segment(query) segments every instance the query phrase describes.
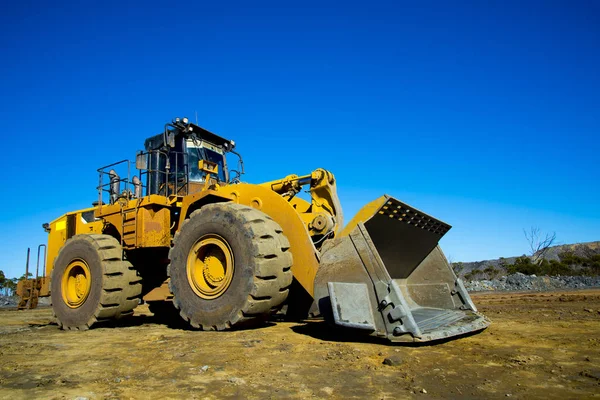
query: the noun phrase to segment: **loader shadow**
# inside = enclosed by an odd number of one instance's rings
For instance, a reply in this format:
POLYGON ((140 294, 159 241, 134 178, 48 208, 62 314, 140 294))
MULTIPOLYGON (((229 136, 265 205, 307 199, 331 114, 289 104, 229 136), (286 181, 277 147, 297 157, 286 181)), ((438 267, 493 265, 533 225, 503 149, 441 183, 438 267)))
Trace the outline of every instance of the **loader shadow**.
POLYGON ((433 346, 466 338, 480 333, 484 329, 467 333, 457 336, 424 342, 414 342, 410 341, 404 342, 391 342, 386 339, 372 336, 370 336, 363 331, 333 326, 322 320, 305 320, 303 325, 297 325, 290 328, 293 332, 320 340, 324 341, 348 343, 370 343, 389 346, 410 347, 424 347, 433 346))
POLYGON ((99 322, 93 325, 91 329, 100 328, 107 328, 111 329, 116 328, 137 327, 148 323, 150 318, 145 315, 136 315, 132 316, 126 317, 119 319, 99 322))
MULTIPOLYGON (((178 315, 174 315, 167 318, 151 315, 140 314, 116 320, 106 321, 95 325, 91 328, 105 328, 112 329, 116 328, 137 327, 153 325, 161 325, 169 329, 179 330, 193 332, 203 332, 203 330, 192 326, 178 315)), ((233 328, 228 330, 229 331, 251 330, 267 328, 276 325, 272 321, 262 320, 260 321, 249 321, 249 322, 237 325, 233 328)))

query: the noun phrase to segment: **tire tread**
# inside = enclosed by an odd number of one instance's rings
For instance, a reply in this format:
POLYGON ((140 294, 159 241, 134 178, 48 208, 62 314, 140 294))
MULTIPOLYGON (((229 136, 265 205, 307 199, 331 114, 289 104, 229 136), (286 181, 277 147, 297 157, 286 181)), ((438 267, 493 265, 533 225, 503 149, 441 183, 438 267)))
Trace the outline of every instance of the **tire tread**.
MULTIPOLYGON (((254 273, 254 280, 252 289, 243 307, 230 319, 221 323, 205 326, 199 321, 192 320, 181 307, 177 294, 177 290, 171 278, 169 285, 171 291, 174 295, 173 304, 180 312, 181 317, 197 329, 208 330, 224 330, 271 313, 279 309, 286 300, 293 277, 291 269, 293 261, 289 242, 280 226, 266 214, 249 206, 233 203, 215 203, 207 205, 191 213, 174 236, 174 246, 176 246, 181 232, 189 221, 201 213, 218 213, 227 208, 238 218, 243 221, 245 228, 252 233, 252 249, 256 267, 254 273)), ((167 268, 167 273, 171 277, 171 264, 167 268)), ((172 247, 168 258, 173 259, 172 254, 174 247, 172 247)))
MULTIPOLYGON (((66 246, 75 241, 84 240, 89 242, 97 253, 101 261, 103 274, 100 298, 93 314, 86 323, 78 325, 70 325, 60 319, 54 311, 54 315, 60 328, 71 330, 87 330, 96 323, 112 319, 117 319, 132 314, 134 309, 139 303, 142 291, 141 278, 130 262, 123 259, 121 245, 113 236, 102 234, 83 234, 74 236, 67 240, 59 252, 57 258, 66 246)), ((53 268, 52 279, 61 279, 56 274, 53 268)))

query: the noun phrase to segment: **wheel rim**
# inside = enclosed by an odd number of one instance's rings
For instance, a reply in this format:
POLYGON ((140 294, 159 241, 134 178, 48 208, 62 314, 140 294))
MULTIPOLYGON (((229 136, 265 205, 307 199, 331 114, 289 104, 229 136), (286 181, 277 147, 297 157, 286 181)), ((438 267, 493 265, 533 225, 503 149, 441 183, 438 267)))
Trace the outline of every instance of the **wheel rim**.
POLYGON ((191 248, 187 260, 187 276, 191 287, 198 296, 205 299, 214 299, 222 295, 227 289, 230 286, 234 271, 234 261, 233 254, 229 245, 226 240, 217 235, 205 235, 198 240, 191 248))
POLYGON ((88 265, 82 260, 73 260, 66 268, 63 274, 61 289, 63 299, 66 305, 71 308, 78 308, 84 303, 90 293, 91 283, 91 274, 88 265))

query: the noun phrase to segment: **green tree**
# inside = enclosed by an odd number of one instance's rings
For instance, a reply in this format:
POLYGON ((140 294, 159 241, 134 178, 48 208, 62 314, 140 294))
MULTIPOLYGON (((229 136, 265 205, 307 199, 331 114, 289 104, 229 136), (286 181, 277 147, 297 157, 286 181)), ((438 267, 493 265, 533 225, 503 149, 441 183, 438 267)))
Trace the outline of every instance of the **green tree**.
POLYGON ((18 280, 19 281, 31 278, 33 276, 32 273, 28 272, 27 275, 27 277, 24 273, 18 280))

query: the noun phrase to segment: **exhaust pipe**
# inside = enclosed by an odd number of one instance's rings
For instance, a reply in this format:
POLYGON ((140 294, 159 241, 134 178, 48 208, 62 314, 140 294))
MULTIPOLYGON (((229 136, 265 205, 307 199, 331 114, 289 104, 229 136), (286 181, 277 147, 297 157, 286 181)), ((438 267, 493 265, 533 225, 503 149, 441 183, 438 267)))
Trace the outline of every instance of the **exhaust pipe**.
POLYGON ((325 319, 337 325, 357 330, 395 342, 412 341, 422 342, 446 338, 484 329, 489 325, 489 321, 478 312, 462 282, 454 273, 438 245, 439 240, 450 230, 450 226, 408 205, 386 195, 365 206, 339 235, 324 246, 314 288, 316 305, 325 319))

